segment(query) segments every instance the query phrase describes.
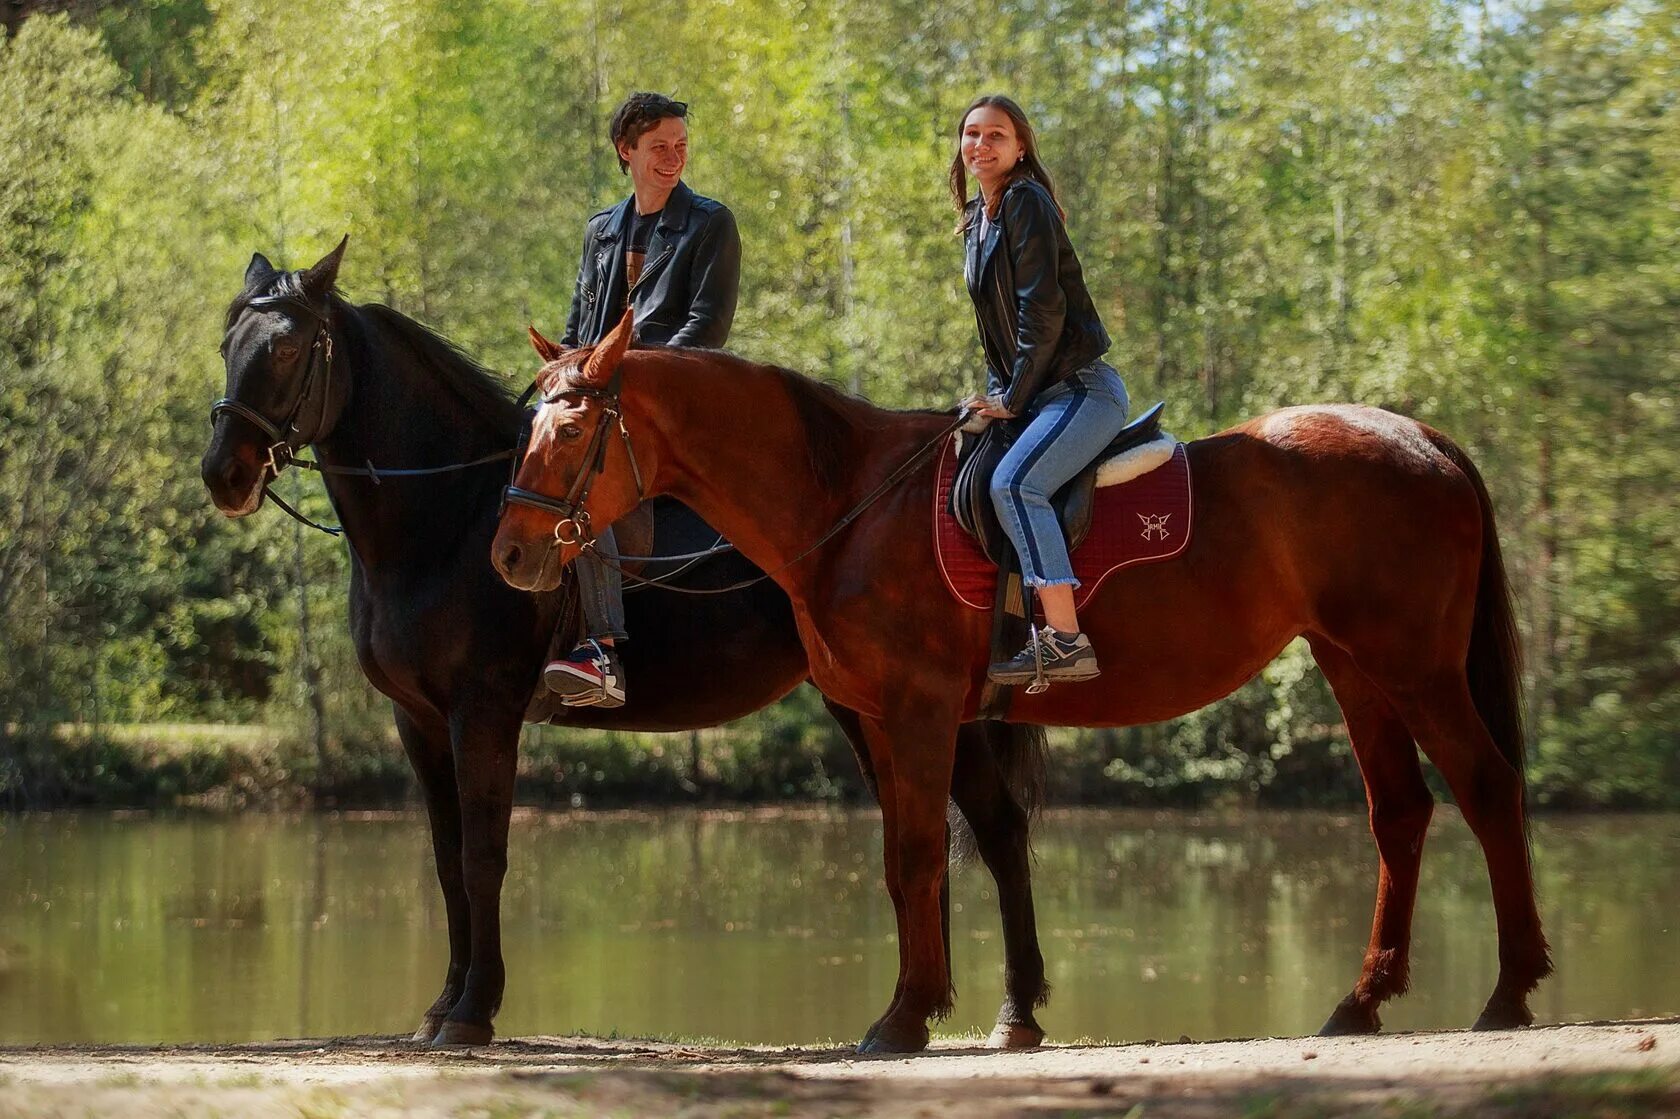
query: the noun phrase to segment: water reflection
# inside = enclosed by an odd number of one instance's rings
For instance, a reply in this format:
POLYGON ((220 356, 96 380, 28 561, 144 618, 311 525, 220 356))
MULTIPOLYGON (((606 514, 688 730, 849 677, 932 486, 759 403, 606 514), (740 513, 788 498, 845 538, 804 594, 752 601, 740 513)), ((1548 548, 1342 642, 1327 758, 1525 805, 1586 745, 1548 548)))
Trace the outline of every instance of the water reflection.
MULTIPOLYGON (((409 816, 246 818, 54 815, 0 821, 0 1042, 235 1040, 409 1030, 437 990, 446 958, 443 909, 432 874, 423 819, 409 816)), ((783 1043, 854 1039, 886 1002, 896 971, 892 910, 879 876, 879 820, 872 815, 672 813, 616 816, 527 813, 517 818, 503 911, 510 994, 498 1025, 504 1034, 573 1032, 679 1035, 783 1043)), ((1376 853, 1359 817, 1252 814, 1210 816, 1082 811, 1051 815, 1040 828, 1035 889, 1054 995, 1041 1019, 1056 1040, 1299 1033, 1314 1030, 1354 980, 1367 937, 1376 853)), ((1542 1021, 1680 1012, 1671 901, 1680 885, 1680 816, 1546 818, 1535 829, 1542 907, 1560 968, 1533 1002, 1542 1021)), ((1468 1025, 1491 987, 1496 967, 1492 912, 1481 855, 1456 813, 1441 810, 1428 841, 1417 912, 1412 994, 1384 1012, 1391 1029, 1468 1025)), ((990 880, 977 865, 959 871, 954 886, 953 956, 960 1002, 948 1029, 985 1028, 1001 995, 1001 942, 990 880)))

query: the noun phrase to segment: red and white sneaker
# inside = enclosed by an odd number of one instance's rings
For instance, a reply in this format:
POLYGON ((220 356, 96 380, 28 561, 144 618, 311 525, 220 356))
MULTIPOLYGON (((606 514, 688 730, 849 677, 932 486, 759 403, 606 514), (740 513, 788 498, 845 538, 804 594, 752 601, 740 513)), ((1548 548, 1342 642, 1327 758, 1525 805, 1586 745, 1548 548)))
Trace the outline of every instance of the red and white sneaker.
POLYGON ((622 666, 615 649, 589 637, 564 658, 549 662, 543 670, 543 682, 549 690, 559 695, 564 705, 615 708, 625 704, 625 695, 622 666))

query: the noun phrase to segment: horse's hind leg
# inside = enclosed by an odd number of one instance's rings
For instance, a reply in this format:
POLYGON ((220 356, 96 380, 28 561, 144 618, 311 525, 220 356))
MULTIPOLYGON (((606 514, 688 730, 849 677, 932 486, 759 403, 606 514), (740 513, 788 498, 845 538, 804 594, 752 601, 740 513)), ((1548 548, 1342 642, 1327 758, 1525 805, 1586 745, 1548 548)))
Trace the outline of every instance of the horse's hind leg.
MULTIPOLYGON (((998 764, 991 735, 1015 733, 1003 723, 969 723, 958 729, 951 798, 975 835, 979 855, 996 882, 1004 942, 1006 991, 988 1045, 1005 1049, 1037 1047, 1045 1035, 1032 1012, 1045 1003, 1049 990, 1038 940, 1031 889, 1028 818, 1011 791, 998 764)), ((879 799, 877 783, 857 713, 824 697, 824 704, 848 738, 870 792, 879 799)), ((950 952, 949 874, 941 886, 941 911, 947 959, 950 952)), ((867 1045, 873 1038, 867 1033, 860 1043, 867 1045)), ((902 992, 895 989, 893 1004, 902 992)))
POLYGON ((1434 807, 1410 732, 1380 691, 1339 648, 1320 638, 1309 638, 1312 650, 1340 705, 1367 793, 1370 827, 1379 852, 1378 886, 1371 935, 1359 980, 1322 1027, 1321 1034, 1370 1034, 1380 1030, 1379 1006, 1388 998, 1403 994, 1408 987, 1410 939, 1422 848, 1434 807))
POLYGON ((470 963, 470 915, 461 857, 461 816, 448 731, 440 718, 420 719, 393 704, 398 734, 421 786, 427 810, 436 870, 444 899, 450 950, 450 959, 442 991, 427 1010, 412 1040, 422 1043, 431 1043, 460 995, 470 963))
POLYGON ((1475 706, 1463 668, 1444 668, 1401 690, 1388 691, 1423 751, 1446 779, 1464 819, 1481 844, 1487 862, 1498 929, 1500 971, 1496 986, 1473 1028, 1500 1029, 1529 1025, 1533 1020, 1526 997, 1551 970, 1549 951, 1541 929, 1529 861, 1522 772, 1500 752, 1475 706))
POLYGON ((959 732, 951 795, 975 835, 978 853, 996 882, 1003 932, 1005 964, 1005 996, 987 1045, 1002 1049, 1032 1048, 1042 1043, 1045 1034, 1032 1013, 1047 1000, 1049 991, 1037 935, 1031 887, 1028 816, 1013 795, 999 767, 988 735, 1013 733, 1004 723, 966 724, 959 732))

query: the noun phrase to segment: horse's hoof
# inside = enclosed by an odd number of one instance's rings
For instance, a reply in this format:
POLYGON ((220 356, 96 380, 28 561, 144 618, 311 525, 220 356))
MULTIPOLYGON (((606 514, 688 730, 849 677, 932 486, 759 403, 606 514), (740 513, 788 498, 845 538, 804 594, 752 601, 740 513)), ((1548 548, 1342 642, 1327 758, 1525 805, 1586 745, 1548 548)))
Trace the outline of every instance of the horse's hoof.
POLYGON ((432 1048, 479 1046, 490 1044, 494 1035, 493 1028, 487 1024, 478 1024, 446 1019, 431 1041, 432 1048))
POLYGON ((1375 1008, 1344 1000, 1331 1015, 1319 1032, 1319 1036, 1357 1036, 1377 1034, 1381 1028, 1381 1021, 1375 1008))
POLYGON ((900 1030, 878 1021, 866 1034, 864 1039, 858 1044, 857 1052, 862 1055, 899 1055, 919 1052, 926 1048, 930 1036, 925 1025, 900 1030))
POLYGON ((428 1045, 434 1041, 440 1031, 444 1020, 440 1017, 426 1016, 420 1026, 411 1037, 411 1041, 417 1044, 428 1045))
POLYGON ((1015 1050, 1036 1048, 1043 1044, 1044 1031, 1033 1023, 1007 1023, 999 1022, 987 1038, 986 1045, 990 1048, 1002 1050, 1015 1050))
POLYGON ((1522 1028, 1531 1025, 1534 1019, 1525 1002, 1519 1002, 1515 1004, 1497 1003, 1490 1001, 1471 1028, 1475 1031, 1506 1030, 1522 1028))

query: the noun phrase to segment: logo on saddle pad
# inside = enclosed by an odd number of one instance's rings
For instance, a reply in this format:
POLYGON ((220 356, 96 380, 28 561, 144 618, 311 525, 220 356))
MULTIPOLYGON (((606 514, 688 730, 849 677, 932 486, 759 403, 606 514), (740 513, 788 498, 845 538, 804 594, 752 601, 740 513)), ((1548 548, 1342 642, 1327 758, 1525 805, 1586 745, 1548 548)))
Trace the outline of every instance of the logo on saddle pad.
POLYGON ((1165 540, 1170 534, 1166 524, 1171 515, 1170 513, 1152 515, 1139 513, 1139 519, 1143 522, 1142 538, 1146 540, 1153 539, 1165 540))

